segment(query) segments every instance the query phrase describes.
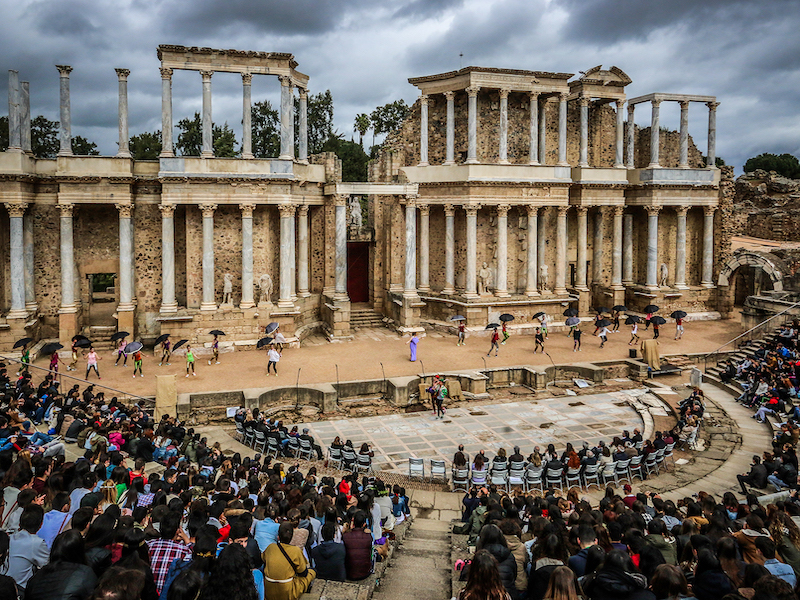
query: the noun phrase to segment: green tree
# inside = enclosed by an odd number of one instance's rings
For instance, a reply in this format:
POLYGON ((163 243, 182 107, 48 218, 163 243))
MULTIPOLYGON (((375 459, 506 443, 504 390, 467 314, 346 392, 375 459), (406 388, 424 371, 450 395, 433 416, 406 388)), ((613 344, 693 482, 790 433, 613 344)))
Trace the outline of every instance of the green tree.
POLYGON ((34 155, 38 158, 50 159, 55 158, 60 148, 59 139, 59 123, 48 119, 41 114, 32 120, 31 125, 31 148, 34 155))
POLYGON ((330 152, 334 152, 342 162, 342 181, 367 181, 367 165, 369 161, 369 157, 364 151, 361 145, 352 141, 345 141, 340 134, 335 134, 327 140, 323 146, 322 151, 330 152))
POLYGON ((153 132, 144 132, 140 134, 132 136, 129 141, 129 147, 132 157, 136 160, 154 160, 159 158, 162 149, 161 130, 153 132))
POLYGON ((8 147, 9 143, 9 130, 8 117, 4 116, 0 118, 0 151, 6 151, 8 147))
POLYGON ((407 117, 410 111, 410 107, 401 99, 376 108, 370 115, 370 119, 372 124, 373 135, 390 134, 399 129, 407 117))
POLYGON ((370 128, 371 128, 372 124, 370 117, 366 113, 361 113, 356 115, 354 122, 354 131, 359 132, 359 144, 363 147, 363 137, 370 128))
POLYGON ((71 141, 71 147, 74 155, 83 156, 95 156, 99 155, 96 143, 88 141, 87 139, 82 136, 74 136, 71 141))
MULTIPOLYGON (((200 156, 202 149, 202 124, 199 112, 195 112, 194 117, 181 119, 177 124, 180 131, 175 147, 181 156, 200 156)), ((216 156, 231 157, 238 155, 234 148, 236 144, 235 134, 226 123, 222 127, 212 124, 212 145, 216 156)))
POLYGON ((326 141, 334 135, 333 124, 334 109, 332 96, 330 90, 314 95, 308 95, 308 112, 307 116, 308 126, 308 154, 314 154, 321 152, 326 141))
POLYGON ((774 171, 785 177, 795 179, 800 177, 800 162, 797 157, 787 153, 779 155, 768 153, 763 153, 755 157, 749 158, 744 165, 744 172, 752 172, 758 169, 768 171, 774 171))
POLYGON ((236 149, 236 136, 226 121, 222 127, 214 125, 212 129, 212 137, 214 153, 216 157, 235 157, 240 154, 236 149))
POLYGON ((278 156, 280 149, 279 120, 279 114, 277 109, 273 108, 271 104, 268 100, 253 103, 251 110, 252 134, 252 149, 253 155, 257 158, 269 158, 278 156))

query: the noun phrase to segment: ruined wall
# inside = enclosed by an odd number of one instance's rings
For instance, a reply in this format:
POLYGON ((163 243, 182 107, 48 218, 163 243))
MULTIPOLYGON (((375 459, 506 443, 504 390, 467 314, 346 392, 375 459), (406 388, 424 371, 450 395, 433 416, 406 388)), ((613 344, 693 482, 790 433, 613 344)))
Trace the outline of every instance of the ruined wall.
POLYGON ((733 235, 743 235, 779 241, 797 241, 800 237, 800 180, 794 180, 783 177, 774 172, 768 172, 761 170, 742 175, 736 180, 730 224, 733 235))

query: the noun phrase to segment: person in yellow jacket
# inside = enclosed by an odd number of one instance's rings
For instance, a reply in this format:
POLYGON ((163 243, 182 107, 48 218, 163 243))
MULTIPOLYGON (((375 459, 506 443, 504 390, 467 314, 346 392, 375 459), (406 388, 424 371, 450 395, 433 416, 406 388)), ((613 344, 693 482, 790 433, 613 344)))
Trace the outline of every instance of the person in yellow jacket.
POLYGON ((277 542, 269 544, 262 554, 264 565, 264 578, 265 596, 271 600, 298 600, 302 594, 308 590, 316 576, 315 571, 309 568, 301 548, 290 545, 293 535, 293 526, 291 522, 284 522, 279 526, 277 542))

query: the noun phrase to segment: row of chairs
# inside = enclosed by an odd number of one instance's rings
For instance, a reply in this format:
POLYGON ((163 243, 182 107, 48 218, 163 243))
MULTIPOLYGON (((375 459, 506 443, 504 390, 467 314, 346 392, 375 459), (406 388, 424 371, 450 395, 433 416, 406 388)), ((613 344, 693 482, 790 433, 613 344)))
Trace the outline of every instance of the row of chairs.
MULTIPOLYGON (((446 464, 444 460, 430 459, 429 475, 428 478, 430 482, 440 479, 447 483, 448 479, 446 471, 446 464)), ((409 478, 412 479, 416 477, 423 481, 425 480, 425 468, 424 459, 409 457, 409 478)))
MULTIPOLYGON (((281 446, 275 438, 267 437, 265 433, 251 427, 246 427, 237 421, 236 429, 242 443, 267 456, 277 459, 280 453, 281 446)), ((289 437, 286 447, 295 458, 312 460, 314 452, 311 442, 297 437, 289 437)))
POLYGON ((357 473, 373 474, 374 472, 372 464, 372 460, 370 456, 361 454, 356 454, 354 450, 347 448, 340 449, 331 447, 328 450, 328 461, 330 465, 336 468, 351 471, 357 473))

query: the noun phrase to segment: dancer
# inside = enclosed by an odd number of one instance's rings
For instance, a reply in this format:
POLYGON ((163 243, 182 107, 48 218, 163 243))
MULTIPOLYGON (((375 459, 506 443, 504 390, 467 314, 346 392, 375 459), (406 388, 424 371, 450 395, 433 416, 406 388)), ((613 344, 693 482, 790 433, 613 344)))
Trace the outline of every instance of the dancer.
POLYGON ((218 336, 214 334, 214 338, 212 344, 212 358, 208 360, 208 364, 211 365, 213 360, 215 364, 220 364, 219 360, 219 345, 218 336))
POLYGON ((645 330, 649 329, 650 323, 651 325, 651 320, 653 315, 651 311, 646 314, 645 321, 645 330))
POLYGON ((573 345, 573 352, 581 351, 581 338, 582 332, 579 326, 575 326, 573 329, 572 334, 574 342, 573 345))
POLYGON ((607 340, 607 336, 609 332, 609 330, 606 326, 602 326, 599 332, 599 336, 601 340, 600 348, 602 349, 607 340))
POLYGON ((169 367, 170 363, 169 361, 171 356, 171 343, 168 337, 162 341, 162 356, 159 365, 160 367, 165 362, 169 367))
POLYGON ((269 348, 267 353, 268 357, 267 376, 269 376, 271 367, 276 377, 278 376, 277 369, 277 364, 281 357, 281 353, 271 344, 269 348))
POLYGON ((282 354, 286 340, 285 336, 281 332, 279 327, 273 332, 274 338, 274 342, 278 348, 278 351, 282 354))
POLYGON ((458 346, 465 345, 465 321, 460 321, 458 327, 458 346))
POLYGON ((412 336, 407 343, 410 347, 410 361, 414 363, 417 359, 417 347, 419 340, 418 336, 415 331, 412 336))
POLYGON ((124 353, 124 349, 127 344, 126 339, 127 338, 123 338, 119 340, 117 350, 117 357, 115 362, 115 366, 119 366, 118 365, 120 358, 124 356, 123 367, 127 366, 127 360, 128 356, 124 353))
POLYGON ((541 348, 541 353, 544 353, 545 351, 544 343, 545 337, 540 328, 538 326, 535 331, 535 342, 534 355, 537 351, 537 349, 541 348))
POLYGON ((495 351, 495 356, 497 356, 499 351, 499 333, 497 328, 493 328, 491 338, 491 344, 489 352, 487 354, 489 357, 493 348, 495 351))
POLYGON ((73 340, 71 348, 71 363, 67 367, 68 371, 77 371, 77 364, 79 356, 79 349, 77 345, 78 341, 77 339, 73 340))
POLYGON ((612 316, 613 320, 613 325, 612 332, 618 332, 620 328, 620 311, 614 311, 612 316))
POLYGON ((684 332, 683 322, 683 318, 676 318, 675 323, 676 321, 676 331, 675 340, 679 340, 682 339, 682 336, 684 332))
POLYGON ((544 339, 549 339, 547 323, 549 322, 550 318, 547 314, 545 314, 540 317, 540 321, 543 334, 544 335, 544 339))
POLYGON ((631 339, 628 344, 629 346, 633 344, 635 341, 638 345, 638 343, 640 339, 638 335, 638 322, 634 322, 632 325, 631 330, 631 339))
POLYGON ((134 380, 136 377, 137 369, 141 377, 144 377, 142 369, 143 357, 140 349, 134 353, 133 360, 134 369, 133 376, 134 380))
POLYGON ((51 358, 49 366, 49 370, 54 374, 54 378, 57 379, 58 375, 58 366, 59 362, 65 362, 60 359, 57 350, 51 356, 51 358))
POLYGON ((18 374, 22 372, 28 372, 28 369, 30 361, 30 350, 27 345, 23 346, 23 351, 20 362, 20 366, 17 372, 18 374))
POLYGON ((653 327, 653 339, 657 339, 660 335, 660 331, 658 322, 652 321, 653 327))
POLYGON ((448 393, 448 391, 443 382, 440 381, 436 394, 435 403, 436 401, 436 416, 441 419, 444 419, 444 410, 443 406, 444 400, 448 393))
POLYGON ((85 377, 88 381, 89 372, 93 369, 97 375, 98 379, 101 379, 98 368, 98 361, 103 359, 98 356, 95 350, 90 345, 87 355, 87 368, 85 377))
POLYGON ((193 376, 196 376, 195 367, 195 357, 190 345, 187 345, 186 352, 186 376, 188 379, 190 369, 193 376))
POLYGON ((507 322, 503 320, 502 326, 503 340, 501 343, 503 346, 509 338, 509 334, 507 330, 507 322))

